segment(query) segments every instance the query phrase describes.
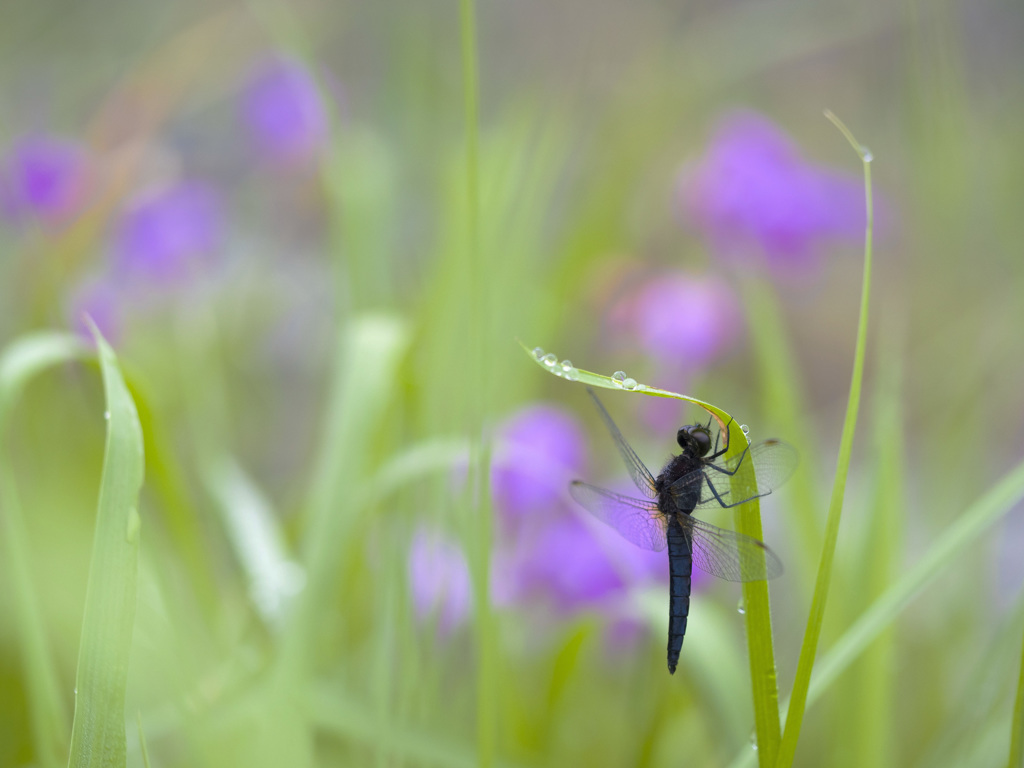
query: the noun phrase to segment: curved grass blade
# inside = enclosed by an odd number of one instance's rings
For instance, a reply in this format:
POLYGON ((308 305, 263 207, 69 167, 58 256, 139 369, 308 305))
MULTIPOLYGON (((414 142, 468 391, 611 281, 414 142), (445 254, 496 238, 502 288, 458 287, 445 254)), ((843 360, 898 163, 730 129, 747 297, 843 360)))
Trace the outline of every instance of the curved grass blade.
MULTIPOLYGON (((66 750, 69 718, 61 696, 58 672, 52 655, 31 573, 29 540, 9 464, 4 460, 0 465, 0 539, 3 543, 3 560, 7 568, 14 614, 14 625, 24 662, 30 724, 35 752, 42 766, 55 766, 61 763, 66 750)), ((0 358, 0 445, 5 432, 7 419, 30 380, 48 368, 88 356, 89 350, 72 334, 50 332, 27 335, 10 344, 0 358)))
POLYGON ((119 369, 114 352, 93 326, 104 385, 108 425, 96 524, 86 594, 76 681, 76 699, 68 768, 90 768, 124 766, 126 761, 126 728, 124 701, 132 634, 135 616, 140 522, 137 507, 144 471, 143 438, 136 408, 119 369))
POLYGON ((865 251, 859 319, 849 397, 844 421, 836 472, 826 525, 824 542, 807 626, 798 662, 789 710, 776 764, 780 768, 787 768, 792 764, 800 734, 811 676, 814 665, 830 587, 833 563, 860 400, 866 347, 872 261, 873 212, 870 169, 871 155, 832 113, 826 111, 826 115, 837 127, 861 156, 864 172, 866 215, 865 251))
MULTIPOLYGON (((776 670, 774 655, 768 585, 766 581, 743 582, 742 588, 755 721, 755 736, 758 747, 757 754, 762 768, 774 765, 781 737, 776 670)), ((726 462, 748 446, 748 441, 739 423, 725 411, 707 402, 677 393, 648 386, 619 373, 610 377, 577 368, 567 361, 559 362, 556 356, 537 348, 532 350, 519 342, 524 351, 543 369, 559 377, 591 386, 682 400, 701 407, 714 417, 729 439, 729 449, 724 458, 726 462)), ((737 532, 764 541, 758 499, 736 507, 735 518, 737 532)), ((743 488, 757 487, 751 461, 742 463, 730 480, 736 493, 742 493, 743 488)))

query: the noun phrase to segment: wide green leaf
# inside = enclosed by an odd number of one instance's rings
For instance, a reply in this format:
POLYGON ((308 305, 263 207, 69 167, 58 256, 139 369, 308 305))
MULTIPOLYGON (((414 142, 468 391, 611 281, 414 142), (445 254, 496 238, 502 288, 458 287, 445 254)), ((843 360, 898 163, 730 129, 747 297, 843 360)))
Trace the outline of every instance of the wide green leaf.
POLYGON ((76 680, 76 696, 69 765, 75 768, 92 768, 124 766, 126 761, 126 727, 124 703, 133 628, 135 618, 140 521, 137 506, 144 473, 143 438, 136 407, 123 378, 113 351, 94 327, 106 400, 107 433, 95 531, 87 586, 76 680))

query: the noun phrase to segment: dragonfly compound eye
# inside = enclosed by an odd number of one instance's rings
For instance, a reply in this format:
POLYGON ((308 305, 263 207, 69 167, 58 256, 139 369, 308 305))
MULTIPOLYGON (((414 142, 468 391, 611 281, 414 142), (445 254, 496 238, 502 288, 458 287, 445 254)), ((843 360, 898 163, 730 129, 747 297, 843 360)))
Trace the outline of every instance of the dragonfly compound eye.
POLYGON ((710 450, 711 444, 711 439, 710 434, 705 427, 698 425, 692 425, 679 430, 678 441, 682 447, 686 439, 692 444, 695 444, 697 449, 696 454, 703 457, 710 450))

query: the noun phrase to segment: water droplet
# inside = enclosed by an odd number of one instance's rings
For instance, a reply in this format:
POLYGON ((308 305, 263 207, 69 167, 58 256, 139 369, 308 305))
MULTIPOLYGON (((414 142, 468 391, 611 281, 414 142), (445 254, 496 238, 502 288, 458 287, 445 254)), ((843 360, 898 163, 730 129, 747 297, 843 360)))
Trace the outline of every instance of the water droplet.
POLYGON ((737 610, 739 614, 744 615, 745 613, 745 607, 743 599, 741 598, 737 606, 737 610))
POLYGON ((537 360, 541 360, 545 354, 543 349, 540 346, 533 348, 532 353, 537 360))
POLYGON ((547 367, 552 367, 556 364, 557 360, 557 356, 552 353, 548 353, 541 358, 541 360, 547 367))
POLYGON ((621 384, 624 389, 629 390, 634 390, 638 387, 638 383, 634 378, 628 377, 623 380, 621 384))
POLYGON ((744 435, 748 435, 750 429, 748 425, 744 424, 743 423, 740 427, 740 428, 744 435))
POLYGON ((869 163, 873 161, 873 154, 867 147, 862 145, 861 149, 863 161, 869 163))
POLYGON ((620 370, 613 373, 611 377, 613 381, 617 386, 622 387, 625 380, 628 378, 624 372, 620 370))
POLYGON ((104 412, 104 419, 109 421, 111 417, 111 414, 109 410, 108 410, 104 412))
POLYGON ((560 363, 561 373, 566 379, 575 381, 579 378, 577 369, 573 365, 570 360, 566 359, 560 363))

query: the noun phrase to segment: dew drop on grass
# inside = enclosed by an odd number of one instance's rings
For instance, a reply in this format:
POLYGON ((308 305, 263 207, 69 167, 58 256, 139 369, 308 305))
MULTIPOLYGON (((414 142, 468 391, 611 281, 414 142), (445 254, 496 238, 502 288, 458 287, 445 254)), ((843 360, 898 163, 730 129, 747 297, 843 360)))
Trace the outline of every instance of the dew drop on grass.
POLYGON ((611 377, 616 386, 622 387, 627 378, 630 378, 624 372, 620 370, 613 373, 611 377))
POLYGON ((557 360, 557 356, 552 353, 548 353, 541 358, 541 361, 548 367, 552 367, 556 364, 557 360))
POLYGON ((862 145, 861 149, 863 161, 869 163, 873 161, 873 154, 867 147, 862 145))
POLYGON ((737 606, 737 610, 739 614, 744 615, 745 613, 745 607, 743 599, 741 598, 737 606))
POLYGON ((626 377, 621 384, 624 389, 629 390, 634 390, 638 387, 638 382, 634 379, 630 377, 626 377))
POLYGON ((541 360, 544 356, 544 351, 540 346, 533 348, 532 353, 537 360, 541 360))
POLYGON ((564 373, 565 378, 571 381, 579 381, 579 373, 577 369, 572 367, 564 373))
POLYGON ((740 427, 740 428, 744 435, 749 435, 749 431, 750 429, 748 425, 744 424, 743 423, 740 427))
POLYGON ((110 420, 111 416, 111 414, 109 410, 108 410, 104 412, 104 419, 108 421, 110 420))

